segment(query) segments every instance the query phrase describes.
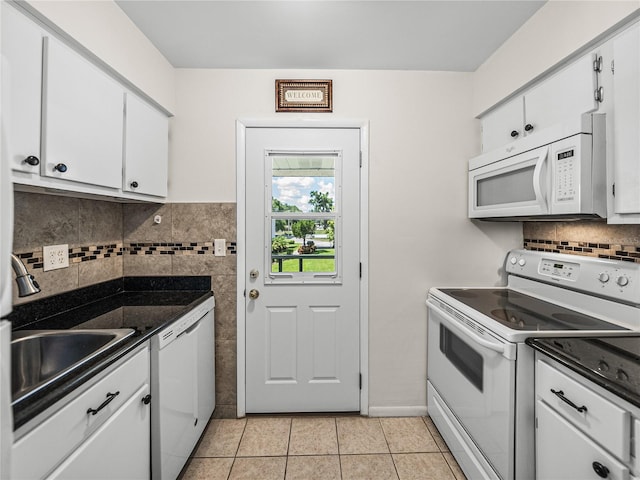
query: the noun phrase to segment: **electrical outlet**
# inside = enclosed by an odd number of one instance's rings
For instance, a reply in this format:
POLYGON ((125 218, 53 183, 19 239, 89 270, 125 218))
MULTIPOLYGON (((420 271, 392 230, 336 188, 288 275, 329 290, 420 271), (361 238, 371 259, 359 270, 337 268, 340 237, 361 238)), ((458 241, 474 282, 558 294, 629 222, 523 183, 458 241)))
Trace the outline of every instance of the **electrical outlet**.
POLYGON ((226 240, 224 239, 215 239, 214 242, 214 255, 217 256, 226 256, 226 240))
POLYGON ((63 245, 43 246, 43 267, 44 271, 59 269, 69 267, 68 243, 63 245))

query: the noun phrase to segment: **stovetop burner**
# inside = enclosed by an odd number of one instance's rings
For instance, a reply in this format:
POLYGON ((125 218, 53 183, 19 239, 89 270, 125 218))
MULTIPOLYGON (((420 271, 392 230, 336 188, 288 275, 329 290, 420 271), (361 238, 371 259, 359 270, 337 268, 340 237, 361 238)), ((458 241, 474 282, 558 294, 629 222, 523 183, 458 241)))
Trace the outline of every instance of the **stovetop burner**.
POLYGON ((522 331, 576 330, 627 330, 626 328, 541 300, 506 288, 498 289, 475 289, 439 289, 444 293, 511 329, 522 331))

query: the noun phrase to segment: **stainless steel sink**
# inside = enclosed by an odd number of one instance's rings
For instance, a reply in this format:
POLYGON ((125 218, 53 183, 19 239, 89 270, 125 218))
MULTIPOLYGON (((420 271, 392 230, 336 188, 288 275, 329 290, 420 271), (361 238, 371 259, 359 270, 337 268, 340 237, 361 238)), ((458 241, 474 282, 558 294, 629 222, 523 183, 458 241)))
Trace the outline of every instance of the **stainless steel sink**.
POLYGON ((28 330, 13 332, 11 345, 12 357, 12 398, 14 402, 36 392, 90 360, 114 347, 134 333, 134 329, 116 329, 98 330, 28 330))

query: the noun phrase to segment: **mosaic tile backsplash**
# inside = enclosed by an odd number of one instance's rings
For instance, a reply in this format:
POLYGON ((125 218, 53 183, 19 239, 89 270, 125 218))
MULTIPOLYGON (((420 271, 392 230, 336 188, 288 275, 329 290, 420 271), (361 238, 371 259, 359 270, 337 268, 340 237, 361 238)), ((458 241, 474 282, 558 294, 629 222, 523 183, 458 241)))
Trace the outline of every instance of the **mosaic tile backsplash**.
POLYGON ((42 292, 31 297, 19 298, 14 290, 14 305, 125 276, 148 275, 210 275, 216 302, 216 417, 236 417, 236 203, 158 204, 128 204, 31 193, 15 192, 14 252, 20 257, 41 286, 42 292), (69 268, 47 271, 43 270, 43 245, 69 244, 69 268), (214 257, 213 241, 217 238, 225 238, 227 247, 226 256, 214 257), (153 220, 158 214, 162 220, 159 224, 153 220))
POLYGON ((525 222, 523 225, 524 249, 589 256, 640 263, 640 225, 608 225, 602 222, 525 222))

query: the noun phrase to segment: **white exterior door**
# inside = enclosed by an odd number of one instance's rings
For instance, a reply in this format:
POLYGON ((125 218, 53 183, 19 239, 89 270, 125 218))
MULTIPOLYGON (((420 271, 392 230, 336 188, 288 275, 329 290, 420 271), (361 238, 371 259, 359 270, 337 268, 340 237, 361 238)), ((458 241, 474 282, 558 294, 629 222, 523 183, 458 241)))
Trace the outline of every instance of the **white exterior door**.
POLYGON ((246 197, 245 201, 246 263, 245 275, 246 341, 246 413, 287 412, 360 411, 360 284, 360 131, 356 128, 246 128, 246 197))

